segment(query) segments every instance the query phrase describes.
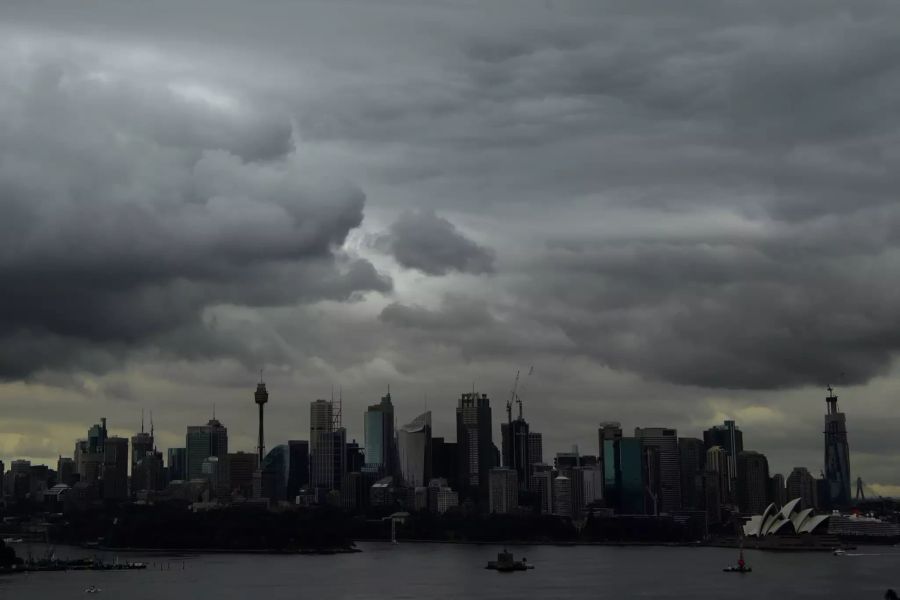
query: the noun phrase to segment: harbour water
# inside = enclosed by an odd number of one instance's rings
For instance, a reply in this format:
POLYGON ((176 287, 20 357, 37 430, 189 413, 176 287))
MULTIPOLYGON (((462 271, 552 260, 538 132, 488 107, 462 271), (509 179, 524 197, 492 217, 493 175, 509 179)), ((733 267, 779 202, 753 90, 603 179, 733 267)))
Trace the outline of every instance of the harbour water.
MULTIPOLYGON (((148 562, 147 571, 117 572, 57 572, 0 576, 0 599, 55 600, 86 597, 84 590, 93 584, 104 591, 93 598, 139 600, 292 600, 310 598, 369 600, 383 598, 469 600, 518 598, 539 599, 651 598, 656 599, 763 599, 786 598, 880 600, 886 588, 900 589, 900 547, 864 547, 840 558, 827 553, 780 554, 748 551, 744 552, 753 574, 722 573, 722 568, 737 561, 736 551, 719 548, 518 546, 511 548, 517 559, 525 556, 536 569, 506 574, 484 569, 487 560, 495 558, 501 547, 485 545, 359 543, 362 553, 324 556, 211 554, 131 553, 118 555, 119 560, 148 562)), ((59 558, 86 556, 86 550, 58 547, 59 558)), ((117 555, 101 552, 103 560, 113 561, 117 555)))

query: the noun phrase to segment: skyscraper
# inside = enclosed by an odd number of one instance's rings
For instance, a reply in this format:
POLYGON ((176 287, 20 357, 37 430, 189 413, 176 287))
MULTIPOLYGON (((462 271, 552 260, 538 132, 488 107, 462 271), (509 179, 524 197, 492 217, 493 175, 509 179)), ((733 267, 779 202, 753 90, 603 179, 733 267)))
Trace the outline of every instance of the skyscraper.
POLYGON ((742 451, 737 457, 739 477, 737 483, 737 494, 739 507, 742 512, 754 515, 763 513, 768 505, 770 496, 769 491, 770 486, 768 462, 764 454, 752 451, 742 451))
POLYGON ((254 490, 253 486, 254 478, 254 473, 259 469, 258 454, 240 451, 228 454, 229 485, 231 491, 244 498, 249 498, 253 496, 254 490))
POLYGON ((388 475, 393 475, 395 470, 394 459, 395 454, 394 443, 394 409, 389 391, 378 404, 370 405, 366 412, 364 422, 366 465, 381 473, 388 475))
POLYGON ((527 489, 531 460, 529 454, 529 424, 521 416, 507 423, 501 423, 501 434, 502 458, 503 466, 516 471, 518 484, 522 490, 527 489))
MULTIPOLYGON (((61 483, 69 486, 73 486, 77 479, 77 474, 74 459, 66 457, 59 456, 57 466, 57 483, 61 483)), ((0 468, 0 477, 2 477, 2 468, 0 468)))
POLYGON ((319 399, 312 402, 310 406, 310 482, 311 486, 325 492, 339 488, 346 461, 346 453, 344 448, 346 443, 346 431, 341 427, 336 428, 334 405, 331 401, 319 399))
POLYGON ((682 509, 699 510, 703 505, 703 474, 705 463, 705 448, 702 440, 695 438, 679 438, 678 442, 680 461, 681 475, 682 509))
POLYGON ((730 504, 733 500, 733 491, 732 486, 733 480, 731 475, 730 464, 727 451, 723 448, 719 446, 712 446, 706 451, 705 462, 705 468, 706 472, 709 476, 709 480, 713 481, 717 491, 716 495, 720 504, 730 504))
POLYGON ((507 514, 512 512, 517 508, 518 502, 518 490, 517 471, 513 469, 504 467, 496 467, 491 469, 490 474, 489 505, 490 512, 500 514, 507 514))
POLYGON ((542 434, 537 432, 528 432, 528 450, 529 474, 531 465, 536 464, 543 463, 543 453, 542 434))
POLYGON ((264 382, 261 379, 254 394, 254 402, 258 405, 259 409, 258 438, 258 460, 261 465, 264 461, 265 452, 264 437, 264 406, 268 401, 269 396, 264 382))
POLYGON ((468 497, 486 504, 489 496, 489 471, 496 465, 493 454, 491 415, 490 401, 486 394, 464 393, 460 397, 456 413, 458 464, 460 470, 459 483, 461 490, 461 497, 468 497))
POLYGON ((741 430, 736 427, 735 421, 731 420, 727 420, 720 426, 714 426, 704 431, 703 436, 705 446, 707 450, 715 446, 721 447, 726 453, 728 464, 728 471, 729 475, 732 480, 729 487, 733 489, 738 476, 737 461, 737 456, 743 449, 743 438, 741 430))
POLYGON ((304 440, 288 440, 289 454, 289 471, 287 489, 287 498, 289 502, 295 502, 296 498, 299 494, 300 490, 308 485, 310 480, 309 469, 309 442, 304 440))
POLYGON ((426 486, 431 478, 431 411, 426 411, 408 424, 400 428, 397 437, 397 442, 400 465, 400 471, 403 483, 409 487, 417 487, 426 486))
POLYGON ((816 480, 805 467, 795 467, 788 477, 786 482, 787 496, 788 501, 798 498, 802 500, 801 504, 803 508, 816 508, 818 504, 816 490, 816 480))
POLYGON ((574 511, 572 493, 572 483, 570 479, 564 475, 559 475, 552 481, 553 495, 553 514, 565 517, 574 517, 574 511))
MULTIPOLYGON (((217 457, 216 461, 209 463, 219 470, 215 475, 215 484, 219 487, 214 491, 218 497, 224 497, 230 492, 227 474, 228 437, 226 428, 214 417, 204 426, 188 426, 186 437, 186 467, 188 479, 210 479, 209 473, 203 474, 203 463, 210 457, 217 457)), ((207 469, 214 468, 208 465, 207 469)))
POLYGON ((668 428, 635 428, 635 437, 641 441, 645 457, 652 455, 654 458, 648 466, 646 474, 654 482, 649 487, 657 496, 658 511, 669 513, 681 509, 681 487, 680 458, 678 447, 676 430, 668 428), (657 480, 659 487, 658 493, 654 488, 657 480), (658 473, 654 472, 654 468, 658 468, 658 473), (646 452, 652 449, 652 453, 646 452))
POLYGON ((167 449, 167 459, 168 477, 169 481, 182 480, 187 479, 187 469, 186 448, 178 448, 176 447, 167 449))
POLYGON ((830 507, 845 507, 850 504, 851 496, 851 487, 849 461, 849 449, 847 435, 845 414, 838 411, 837 402, 838 398, 829 385, 829 394, 826 399, 827 407, 827 412, 825 416, 825 440, 824 451, 826 488, 828 493, 827 501, 830 507))
POLYGON ((770 484, 771 488, 770 493, 771 500, 775 503, 778 508, 783 507, 787 501, 787 493, 785 479, 782 474, 775 474, 771 476, 770 484))
POLYGON ((152 452, 154 448, 154 442, 153 435, 143 431, 143 421, 142 423, 142 431, 131 437, 131 471, 133 477, 135 467, 140 460, 148 453, 152 452))
POLYGON ((128 452, 128 438, 110 436, 112 437, 107 437, 103 446, 102 493, 104 499, 123 500, 128 497, 128 467, 129 463, 128 452))

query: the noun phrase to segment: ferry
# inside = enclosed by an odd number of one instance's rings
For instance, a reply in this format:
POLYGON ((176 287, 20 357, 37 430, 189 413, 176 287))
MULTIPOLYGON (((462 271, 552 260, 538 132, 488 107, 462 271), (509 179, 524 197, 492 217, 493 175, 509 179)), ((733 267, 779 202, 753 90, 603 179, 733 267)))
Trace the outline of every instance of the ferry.
POLYGON ((486 568, 501 572, 524 571, 535 567, 527 563, 525 558, 519 561, 514 560, 513 554, 504 549, 502 552, 498 553, 496 561, 488 561, 486 568))

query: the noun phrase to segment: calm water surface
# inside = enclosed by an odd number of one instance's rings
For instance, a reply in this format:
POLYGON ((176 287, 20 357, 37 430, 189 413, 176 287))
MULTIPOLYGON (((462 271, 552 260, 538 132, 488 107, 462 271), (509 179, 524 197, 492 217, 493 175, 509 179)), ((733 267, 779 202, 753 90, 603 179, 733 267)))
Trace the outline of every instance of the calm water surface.
MULTIPOLYGON (((503 574, 482 568, 501 549, 494 546, 360 543, 363 553, 333 556, 305 556, 122 554, 121 559, 144 561, 155 565, 146 571, 122 572, 71 572, 0 576, 0 598, 39 600, 78 598, 144 600, 263 600, 404 598, 408 599, 593 598, 694 598, 723 599, 831 598, 858 600, 880 600, 886 587, 900 588, 900 549, 889 547, 860 548, 855 556, 835 557, 830 554, 777 554, 748 551, 745 556, 755 572, 747 575, 723 573, 721 568, 736 561, 734 550, 705 548, 554 547, 544 546, 513 548, 517 557, 525 556, 537 566, 533 571, 503 574), (92 584, 104 590, 101 594, 87 595, 83 589, 92 584)), ((58 556, 68 558, 85 555, 79 548, 57 548, 58 556)))

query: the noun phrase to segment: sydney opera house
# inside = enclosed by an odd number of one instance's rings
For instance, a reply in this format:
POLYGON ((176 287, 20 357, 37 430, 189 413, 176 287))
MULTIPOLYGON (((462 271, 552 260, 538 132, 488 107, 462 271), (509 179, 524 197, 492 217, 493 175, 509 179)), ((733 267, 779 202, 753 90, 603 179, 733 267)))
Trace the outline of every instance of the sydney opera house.
POLYGON ((820 533, 824 533, 823 526, 831 516, 830 514, 820 515, 813 515, 813 509, 809 508, 798 510, 801 501, 799 497, 787 503, 779 510, 774 504, 770 504, 762 514, 753 516, 743 525, 743 533, 745 537, 754 538, 764 538, 768 536, 777 536, 820 533))

